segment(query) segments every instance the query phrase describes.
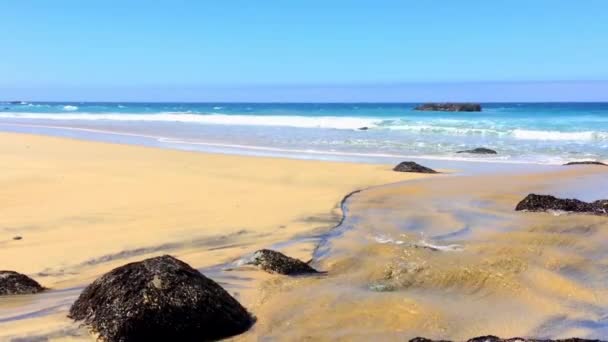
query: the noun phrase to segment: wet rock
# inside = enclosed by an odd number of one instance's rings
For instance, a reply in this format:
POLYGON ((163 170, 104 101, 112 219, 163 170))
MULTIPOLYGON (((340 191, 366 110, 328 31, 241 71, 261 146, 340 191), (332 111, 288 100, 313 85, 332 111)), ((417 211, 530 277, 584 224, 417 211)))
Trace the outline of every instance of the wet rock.
POLYGON ((267 249, 263 249, 255 252, 253 256, 252 261, 248 263, 254 265, 261 269, 270 273, 277 273, 285 275, 296 275, 316 273, 321 273, 306 263, 297 259, 289 257, 279 252, 267 249))
POLYGON ((394 171, 401 172, 427 173, 431 174, 438 173, 438 172, 432 169, 423 166, 411 161, 404 161, 406 162, 402 162, 393 168, 394 171))
POLYGON ((426 103, 415 107, 414 110, 423 111, 440 111, 463 112, 480 112, 482 109, 480 104, 476 103, 426 103))
MULTIPOLYGON (((523 338, 519 337, 509 338, 504 339, 496 336, 490 335, 485 336, 481 336, 472 338, 466 341, 469 342, 605 342, 605 341, 593 339, 588 339, 572 338, 552 340, 553 339, 543 339, 523 338)), ((453 342, 449 340, 437 340, 429 339, 421 337, 417 337, 409 341, 411 342, 453 342)))
POLYGON ((85 289, 70 309, 69 317, 85 324, 104 341, 198 341, 215 340, 243 333, 250 328, 254 320, 243 306, 218 284, 183 262, 173 257, 166 255, 128 264, 110 271, 96 280, 85 289))
POLYGON ((598 215, 608 215, 608 200, 600 200, 593 202, 586 202, 575 199, 563 199, 548 195, 529 194, 528 196, 518 203, 515 209, 517 211, 522 211, 541 212, 550 210, 577 213, 582 213, 598 215))
POLYGON ((361 127, 357 129, 360 130, 364 130, 362 131, 369 130, 369 127, 363 126, 365 127, 361 127))
POLYGON ((593 165, 608 166, 608 165, 602 162, 598 161, 577 161, 575 162, 569 162, 565 164, 564 165, 564 166, 581 165, 593 165))
POLYGON ((44 290, 44 289, 39 283, 25 275, 12 271, 0 271, 0 295, 13 295, 32 294, 40 292, 44 290))
POLYGON ((486 148, 480 147, 482 148, 474 148, 476 149, 458 151, 457 153, 461 153, 478 154, 496 154, 498 153, 494 150, 486 148))

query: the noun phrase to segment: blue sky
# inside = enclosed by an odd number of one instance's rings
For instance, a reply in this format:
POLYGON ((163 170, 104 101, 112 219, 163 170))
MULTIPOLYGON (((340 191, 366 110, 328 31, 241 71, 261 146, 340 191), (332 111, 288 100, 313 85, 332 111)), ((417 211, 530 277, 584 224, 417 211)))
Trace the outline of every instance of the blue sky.
POLYGON ((476 0, 373 1, 343 0, 260 1, 232 0, 213 1, 35 0, 8 0, 0 2, 0 96, 30 100, 253 101, 404 101, 432 100, 523 101, 546 100, 608 100, 608 0, 522 0, 500 1, 476 0))

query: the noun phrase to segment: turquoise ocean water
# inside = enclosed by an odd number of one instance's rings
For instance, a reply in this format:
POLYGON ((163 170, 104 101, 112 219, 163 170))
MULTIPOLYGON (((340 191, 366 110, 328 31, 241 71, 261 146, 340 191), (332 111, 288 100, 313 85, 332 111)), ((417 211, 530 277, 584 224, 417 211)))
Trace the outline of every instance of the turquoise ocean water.
POLYGON ((419 112, 411 110, 416 104, 406 103, 375 104, 275 103, 99 103, 0 102, 0 129, 6 131, 31 132, 84 138, 103 135, 110 141, 123 142, 127 139, 146 139, 156 145, 192 150, 239 149, 252 154, 273 155, 306 154, 323 159, 332 155, 334 160, 340 156, 414 158, 488 161, 512 163, 557 164, 573 160, 608 159, 608 103, 497 103, 483 104, 483 111, 479 113, 419 112), (495 156, 458 155, 455 151, 481 146, 491 148, 500 152, 495 156), (362 126, 370 129, 359 130, 362 126))

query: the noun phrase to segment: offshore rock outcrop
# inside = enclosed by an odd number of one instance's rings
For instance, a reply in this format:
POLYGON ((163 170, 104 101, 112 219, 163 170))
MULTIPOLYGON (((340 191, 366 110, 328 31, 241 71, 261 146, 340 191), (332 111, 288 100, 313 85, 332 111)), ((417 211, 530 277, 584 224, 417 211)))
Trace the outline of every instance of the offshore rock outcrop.
POLYGON ((309 264, 297 259, 289 257, 279 252, 273 250, 263 249, 255 252, 252 259, 249 264, 254 265, 267 272, 272 273, 276 273, 286 275, 291 275, 314 274, 321 273, 310 266, 309 264))
POLYGON ((39 283, 27 276, 13 271, 8 271, 2 270, 0 273, 0 296, 5 295, 13 295, 32 294, 40 292, 45 289, 39 283))
POLYGON ((173 257, 166 255, 128 264, 110 271, 96 280, 85 289, 70 309, 69 317, 85 324, 104 341, 204 341, 221 339, 242 333, 250 328, 254 320, 243 306, 219 285, 185 263, 173 257))
POLYGON ((575 199, 563 199, 548 195, 529 194, 528 196, 518 203, 515 209, 517 211, 544 212, 545 211, 561 211, 573 213, 578 213, 600 215, 608 215, 608 200, 600 200, 593 202, 586 202, 575 199))
POLYGON ((421 111, 439 111, 462 112, 478 112, 482 111, 481 105, 477 103, 426 103, 415 107, 414 110, 421 111))
POLYGON ((412 161, 404 161, 406 162, 402 162, 393 168, 393 171, 402 172, 424 173, 433 174, 438 172, 434 170, 416 163, 412 161))

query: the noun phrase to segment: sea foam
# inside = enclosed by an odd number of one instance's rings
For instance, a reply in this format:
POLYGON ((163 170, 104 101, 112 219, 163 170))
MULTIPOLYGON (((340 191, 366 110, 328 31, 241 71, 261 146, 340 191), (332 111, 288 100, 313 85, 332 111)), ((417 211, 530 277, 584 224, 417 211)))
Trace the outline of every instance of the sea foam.
POLYGON ((514 138, 524 140, 548 140, 557 141, 561 140, 568 141, 578 141, 601 140, 608 139, 608 132, 583 131, 577 132, 568 132, 550 131, 532 130, 517 129, 512 132, 514 138))
MULTIPOLYGON (((311 128, 355 129, 363 127, 376 127, 379 119, 348 117, 326 116, 313 117, 297 116, 263 115, 236 115, 214 114, 199 114, 173 113, 169 112, 156 114, 99 113, 80 113, 76 114, 56 113, 0 113, 0 118, 42 119, 51 120, 90 120, 133 121, 175 122, 209 124, 228 125, 261 126, 279 126, 288 127, 311 128)), ((67 111, 74 111, 79 109, 75 106, 64 106, 63 109, 67 111)))

